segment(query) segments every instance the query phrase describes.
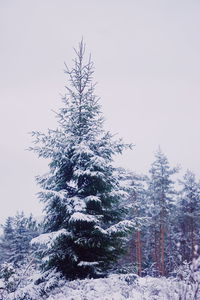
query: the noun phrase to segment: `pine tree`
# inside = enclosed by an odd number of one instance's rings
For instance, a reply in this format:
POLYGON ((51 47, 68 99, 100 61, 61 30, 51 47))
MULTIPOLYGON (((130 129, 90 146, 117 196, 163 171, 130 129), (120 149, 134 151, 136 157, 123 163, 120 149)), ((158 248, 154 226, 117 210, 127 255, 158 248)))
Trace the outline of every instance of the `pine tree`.
POLYGON ((142 275, 142 271, 145 265, 144 252, 143 246, 144 242, 143 240, 144 238, 144 233, 148 224, 148 219, 146 215, 147 209, 146 193, 145 184, 146 177, 142 175, 132 174, 131 178, 131 184, 130 186, 131 188, 129 200, 131 206, 130 207, 131 219, 136 221, 135 222, 135 231, 132 235, 132 241, 133 249, 131 250, 135 250, 135 259, 137 267, 137 273, 140 277, 142 275))
POLYGON ((13 257, 14 253, 14 232, 13 219, 12 217, 8 217, 6 220, 4 225, 2 225, 3 233, 0 239, 0 262, 1 264, 4 262, 9 262, 11 261, 11 257, 13 257))
POLYGON ((163 276, 168 271, 169 265, 171 265, 170 258, 171 260, 172 244, 172 240, 171 235, 173 230, 170 225, 172 220, 172 213, 175 207, 174 196, 175 195, 174 182, 170 177, 178 171, 176 168, 171 169, 167 158, 159 148, 155 155, 155 160, 152 164, 150 171, 150 177, 148 181, 149 217, 151 217, 151 225, 149 229, 152 238, 148 240, 149 245, 146 247, 151 250, 152 253, 149 253, 149 259, 155 266, 155 272, 163 276))
POLYGON ((100 110, 99 100, 94 92, 95 86, 92 82, 93 72, 93 63, 90 57, 87 63, 84 59, 85 47, 83 41, 79 45, 71 71, 67 66, 65 72, 69 79, 70 86, 66 87, 67 93, 63 98, 64 106, 57 114, 59 127, 55 130, 49 130, 46 135, 39 132, 34 132, 36 146, 32 148, 39 156, 50 160, 49 171, 46 175, 37 177, 37 181, 43 190, 40 194, 40 198, 45 204, 46 219, 45 224, 45 234, 33 242, 46 242, 47 246, 41 253, 44 262, 43 269, 55 268, 60 271, 68 278, 83 278, 87 276, 101 276, 118 257, 123 250, 125 232, 132 222, 122 221, 124 209, 118 206, 122 198, 118 181, 114 174, 115 169, 112 165, 113 155, 121 153, 127 146, 120 140, 114 142, 111 134, 104 131, 102 114, 100 110))
POLYGON ((126 258, 132 267, 131 271, 132 273, 135 268, 138 275, 141 276, 142 272, 142 268, 144 264, 142 254, 142 246, 143 232, 146 226, 147 221, 146 214, 147 209, 146 204, 146 195, 145 184, 146 176, 142 175, 139 175, 135 173, 121 168, 119 171, 121 184, 123 189, 127 194, 124 203, 126 205, 128 213, 127 218, 135 223, 134 230, 131 234, 128 245, 129 250, 129 254, 126 258))
POLYGON ((35 221, 32 216, 26 217, 23 212, 15 214, 17 216, 7 218, 5 224, 2 226, 3 230, 3 234, 0 241, 1 264, 6 262, 8 263, 12 263, 16 266, 26 263, 26 259, 27 259, 29 255, 31 250, 30 241, 38 235, 38 229, 35 221))
POLYGON ((200 246, 200 237, 199 239, 200 233, 199 227, 200 221, 200 184, 196 180, 194 173, 188 170, 180 182, 182 188, 180 192, 179 201, 179 216, 180 234, 179 238, 180 246, 180 252, 182 256, 182 260, 185 261, 190 262, 194 259, 195 255, 195 245, 200 246))
POLYGON ((13 222, 14 224, 14 241, 13 250, 14 252, 11 261, 18 265, 21 264, 25 263, 29 256, 32 249, 31 250, 30 242, 32 239, 38 235, 38 228, 36 222, 31 215, 28 217, 25 216, 23 212, 18 212, 14 218, 13 222))

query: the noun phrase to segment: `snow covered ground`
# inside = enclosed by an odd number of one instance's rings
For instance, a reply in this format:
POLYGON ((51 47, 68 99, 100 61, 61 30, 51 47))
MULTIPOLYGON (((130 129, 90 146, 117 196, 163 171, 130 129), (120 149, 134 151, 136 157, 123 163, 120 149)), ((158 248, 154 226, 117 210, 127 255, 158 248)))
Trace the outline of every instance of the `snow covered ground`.
POLYGON ((133 274, 128 275, 112 275, 108 278, 98 279, 94 279, 78 280, 67 283, 61 290, 55 290, 53 295, 52 295, 46 299, 51 300, 123 300, 127 299, 132 300, 183 300, 200 299, 198 295, 197 298, 193 298, 193 290, 175 281, 164 278, 151 278, 153 277, 138 278, 133 274))
POLYGON ((111 274, 108 278, 67 281, 64 279, 57 273, 52 272, 47 276, 45 281, 41 282, 41 274, 37 273, 34 274, 25 282, 14 292, 7 294, 1 295, 1 289, 0 292, 0 299, 7 300, 123 300, 127 299, 128 300, 200 300, 200 288, 199 283, 184 281, 179 281, 174 278, 158 278, 148 277, 141 278, 133 274, 120 275, 118 274, 111 274))

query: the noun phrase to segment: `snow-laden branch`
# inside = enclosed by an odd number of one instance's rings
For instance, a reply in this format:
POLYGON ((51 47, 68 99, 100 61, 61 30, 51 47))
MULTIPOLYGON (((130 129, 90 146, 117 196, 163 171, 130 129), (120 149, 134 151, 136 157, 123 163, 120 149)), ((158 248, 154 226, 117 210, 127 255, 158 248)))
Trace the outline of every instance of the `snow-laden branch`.
POLYGON ((72 234, 65 229, 63 229, 49 233, 42 234, 35 238, 30 241, 31 245, 35 245, 36 244, 40 245, 44 245, 50 248, 57 238, 58 238, 62 235, 68 236, 72 234))
POLYGON ((120 232, 130 231, 131 229, 135 227, 135 222, 128 220, 123 220, 125 221, 120 221, 120 222, 116 224, 111 226, 106 230, 108 234, 112 235, 116 234, 120 232))

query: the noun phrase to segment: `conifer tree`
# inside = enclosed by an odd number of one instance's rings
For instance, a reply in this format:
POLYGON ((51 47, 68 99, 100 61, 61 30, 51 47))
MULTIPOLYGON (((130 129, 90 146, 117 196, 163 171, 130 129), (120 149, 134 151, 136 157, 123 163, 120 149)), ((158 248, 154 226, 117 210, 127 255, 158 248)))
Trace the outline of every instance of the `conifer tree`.
POLYGON ((14 234, 13 219, 12 217, 8 217, 6 220, 4 225, 2 225, 3 233, 0 239, 0 260, 1 264, 6 261, 6 262, 10 262, 11 258, 14 254, 14 234))
POLYGON ((182 261, 186 261, 190 262, 194 259, 195 253, 195 246, 200 246, 200 231, 199 227, 200 221, 200 184, 196 180, 195 175, 190 171, 188 169, 183 178, 180 182, 182 188, 179 194, 179 217, 180 233, 179 237, 180 247, 180 252, 182 257, 182 261))
POLYGON ((36 222, 31 215, 28 217, 25 216, 23 212, 19 212, 21 213, 17 213, 13 220, 14 226, 14 243, 13 248, 14 252, 13 254, 12 261, 16 264, 21 264, 25 263, 31 251, 30 241, 35 237, 38 235, 38 230, 36 222))
POLYGON ((69 279, 79 278, 101 276, 118 257, 122 251, 123 247, 125 232, 132 223, 128 221, 122 221, 124 209, 118 206, 122 198, 118 181, 114 174, 114 167, 112 166, 113 156, 120 153, 127 147, 121 140, 113 141, 112 134, 103 130, 103 119, 99 104, 99 100, 95 94, 95 85, 92 81, 93 77, 93 63, 90 57, 86 63, 84 58, 85 48, 83 41, 79 44, 79 50, 75 50, 76 56, 73 67, 69 69, 67 65, 65 72, 69 80, 69 84, 66 88, 67 92, 63 98, 64 106, 57 114, 58 122, 58 128, 54 130, 49 130, 46 135, 39 132, 34 132, 36 146, 32 148, 39 156, 50 160, 48 173, 36 179, 41 188, 40 199, 44 202, 46 215, 45 222, 45 232, 40 238, 36 238, 33 242, 38 243, 46 243, 46 247, 42 249, 41 255, 44 262, 43 269, 55 268, 63 273, 69 279))
POLYGON ((147 222, 146 214, 147 210, 146 194, 145 185, 146 176, 142 175, 139 175, 135 173, 121 168, 119 171, 121 183, 124 190, 127 194, 124 203, 126 205, 128 212, 127 216, 130 221, 134 222, 134 231, 131 233, 128 245, 129 251, 129 255, 125 257, 132 266, 131 272, 133 272, 133 267, 135 267, 137 273, 140 277, 142 273, 142 268, 145 264, 143 260, 143 251, 142 247, 143 242, 142 241, 144 232, 147 222))
POLYGON ((137 267, 137 274, 141 277, 143 269, 145 266, 145 255, 143 247, 144 243, 144 234, 147 228, 148 224, 148 219, 146 214, 147 210, 146 191, 145 184, 146 176, 134 174, 132 174, 131 181, 131 187, 132 191, 131 191, 129 200, 131 207, 131 211, 130 209, 132 219, 135 220, 135 231, 132 235, 132 243, 135 254, 135 259, 137 267))
POLYGON ((7 218, 5 223, 2 227, 3 229, 3 233, 0 242, 1 264, 6 262, 8 263, 12 263, 16 266, 26 263, 26 259, 27 259, 29 255, 31 250, 30 243, 31 240, 38 235, 38 229, 35 221, 32 216, 26 217, 23 212, 15 214, 17 216, 7 218))
POLYGON ((155 266, 155 272, 161 275, 165 275, 170 264, 171 255, 166 255, 171 252, 172 244, 171 233, 172 235, 173 228, 171 228, 172 221, 171 217, 172 213, 175 208, 174 195, 175 195, 174 182, 170 177, 179 170, 176 168, 170 168, 169 163, 167 158, 159 148, 155 155, 155 160, 152 164, 150 171, 150 177, 148 181, 148 196, 149 208, 148 213, 151 218, 151 225, 149 229, 151 233, 151 239, 147 239, 149 244, 147 248, 152 250, 149 254, 149 258, 155 266))

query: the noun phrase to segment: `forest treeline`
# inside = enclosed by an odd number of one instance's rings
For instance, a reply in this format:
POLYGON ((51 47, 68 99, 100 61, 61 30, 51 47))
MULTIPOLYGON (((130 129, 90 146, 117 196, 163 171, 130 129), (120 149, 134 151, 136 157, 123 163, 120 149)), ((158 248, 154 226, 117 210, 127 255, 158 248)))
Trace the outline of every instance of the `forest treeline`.
MULTIPOLYGON (((134 172, 119 168, 115 170, 119 180, 121 192, 124 194, 124 201, 119 205, 125 212, 125 220, 133 221, 134 225, 124 242, 125 253, 121 255, 117 262, 111 267, 119 272, 135 272, 140 276, 150 275, 153 276, 172 276, 176 269, 184 263, 191 263, 198 255, 198 249, 200 242, 200 182, 195 178, 195 174, 188 170, 184 175, 182 179, 178 179, 177 173, 180 168, 172 168, 165 154, 159 149, 155 154, 155 159, 147 175, 139 175, 134 172)), ((10 263, 16 268, 26 263, 35 255, 34 262, 38 261, 38 249, 30 244, 30 241, 41 233, 45 231, 43 225, 37 223, 33 216, 28 217, 22 212, 13 217, 8 217, 5 223, 2 227, 3 232, 0 239, 0 260, 1 266, 5 267, 5 263, 10 263)))
POLYGON ((163 276, 171 276, 179 266, 193 261, 193 259, 198 257, 200 240, 200 182, 195 178, 195 174, 191 171, 187 170, 183 177, 178 179, 179 166, 172 168, 169 163, 167 156, 159 149, 155 154, 155 159, 151 166, 148 175, 140 175, 122 170, 122 177, 126 185, 128 194, 127 203, 129 208, 128 213, 129 218, 135 222, 135 227, 129 242, 127 259, 122 259, 122 263, 126 263, 140 275, 163 276))

